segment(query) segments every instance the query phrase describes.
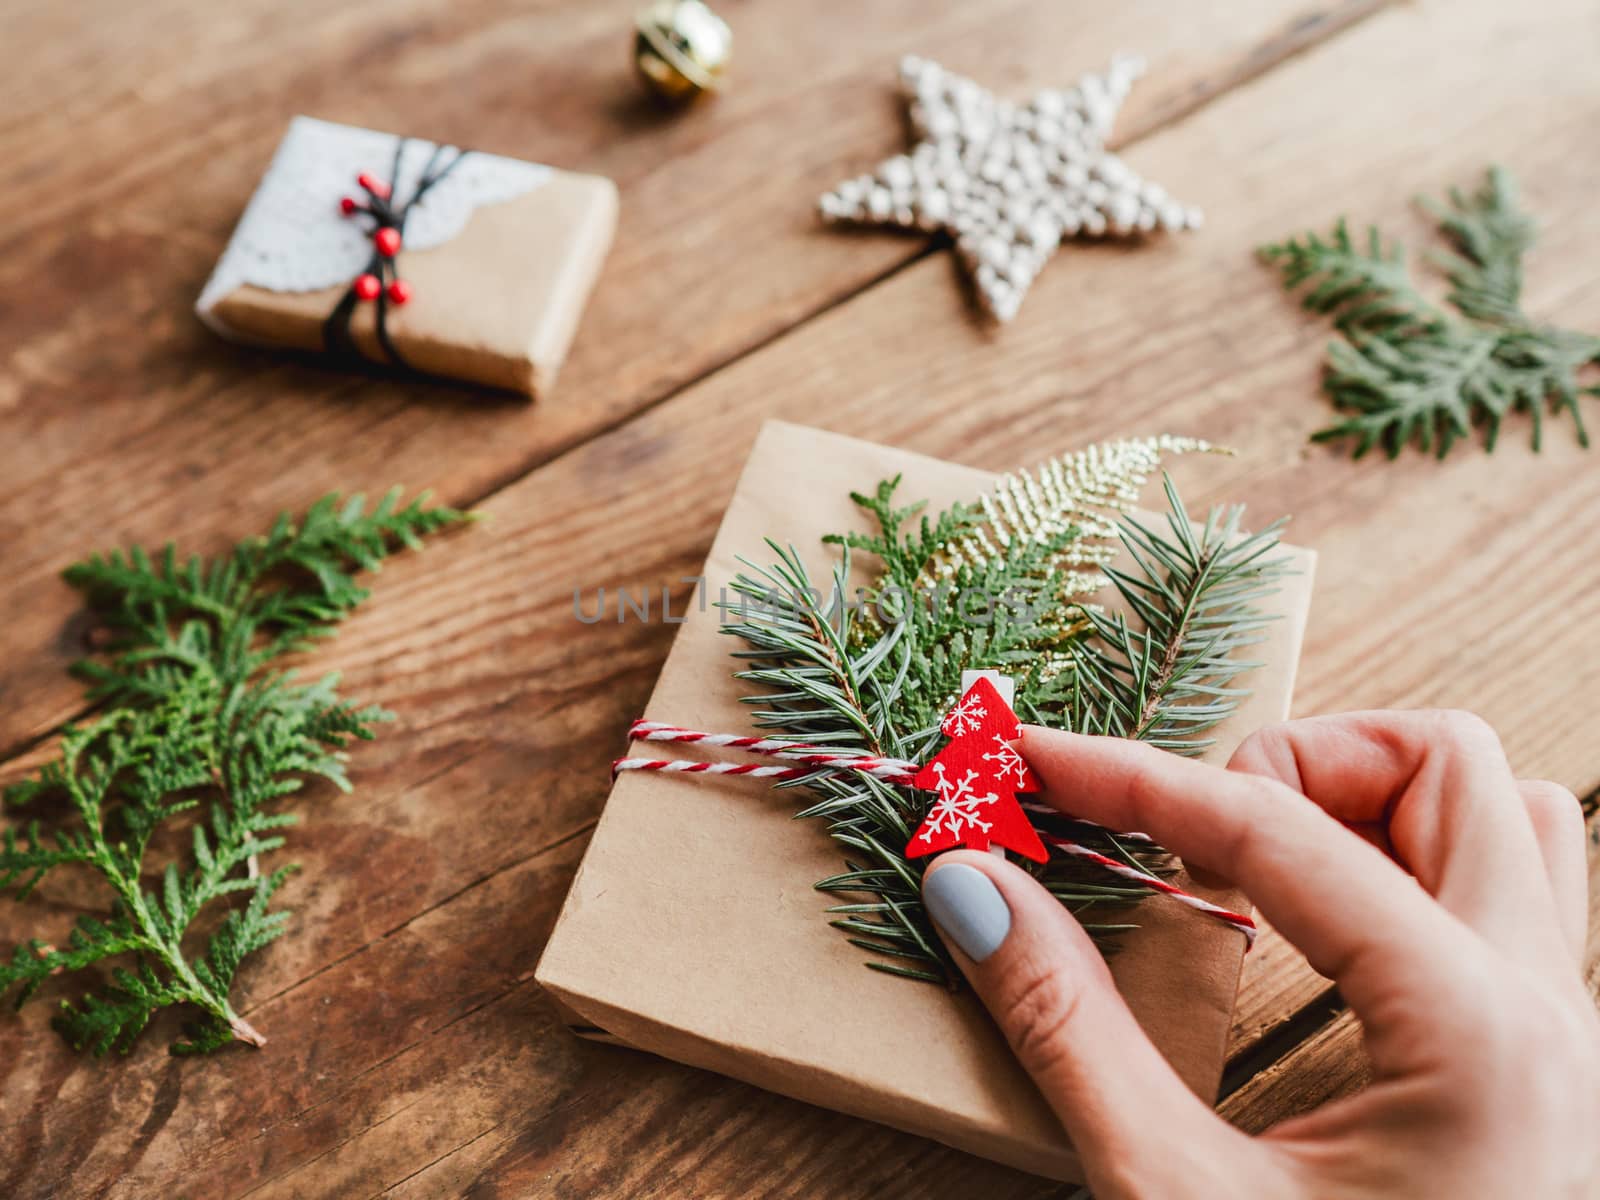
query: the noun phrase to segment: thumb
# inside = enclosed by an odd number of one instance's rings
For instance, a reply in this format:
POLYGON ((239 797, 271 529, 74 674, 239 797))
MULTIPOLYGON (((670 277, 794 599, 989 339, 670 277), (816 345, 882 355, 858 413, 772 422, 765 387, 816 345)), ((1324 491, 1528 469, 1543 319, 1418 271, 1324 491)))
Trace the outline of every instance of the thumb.
POLYGON ((995 855, 961 850, 938 858, 924 877, 923 896, 929 915, 1020 1061, 1066 1128, 1099 1198, 1279 1194, 1262 1175, 1270 1170, 1265 1150, 1215 1115, 1178 1077, 1140 1027, 1117 990, 1100 952, 1070 914, 1030 875, 995 855), (1260 1180, 1260 1190, 1240 1184, 1260 1180))

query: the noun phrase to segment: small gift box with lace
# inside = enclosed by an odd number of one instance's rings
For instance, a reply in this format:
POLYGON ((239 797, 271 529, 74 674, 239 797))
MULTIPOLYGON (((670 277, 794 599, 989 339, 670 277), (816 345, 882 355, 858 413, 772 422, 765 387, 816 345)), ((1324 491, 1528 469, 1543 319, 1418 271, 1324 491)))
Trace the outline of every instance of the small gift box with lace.
POLYGON ((535 396, 546 392, 560 367, 614 232, 618 197, 611 181, 490 154, 311 119, 295 117, 195 307, 202 320, 225 337, 317 351, 415 373, 470 381, 535 396))

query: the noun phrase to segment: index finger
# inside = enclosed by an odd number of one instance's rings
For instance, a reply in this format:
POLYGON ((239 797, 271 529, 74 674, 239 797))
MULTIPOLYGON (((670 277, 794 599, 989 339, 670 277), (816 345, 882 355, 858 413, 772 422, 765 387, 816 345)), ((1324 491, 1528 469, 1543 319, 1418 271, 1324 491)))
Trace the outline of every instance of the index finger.
POLYGON ((1028 725, 1021 741, 1022 752, 1045 785, 1042 799, 1065 812, 1116 829, 1139 829, 1190 862, 1234 880, 1284 936, 1301 949, 1316 970, 1336 980, 1358 1016, 1369 1012, 1399 987, 1426 989, 1466 985, 1472 935, 1378 849, 1350 831, 1305 796, 1274 780, 1224 770, 1126 739, 1085 736, 1028 725))
POLYGON ((1259 730, 1238 747, 1228 769, 1273 778, 1302 793, 1341 822, 1380 829, 1387 848, 1438 902, 1510 956, 1567 967, 1571 957, 1559 935, 1559 907, 1575 915, 1583 897, 1559 894, 1546 870, 1530 812, 1495 732, 1484 722, 1468 713, 1424 710, 1350 713, 1307 718, 1259 730))

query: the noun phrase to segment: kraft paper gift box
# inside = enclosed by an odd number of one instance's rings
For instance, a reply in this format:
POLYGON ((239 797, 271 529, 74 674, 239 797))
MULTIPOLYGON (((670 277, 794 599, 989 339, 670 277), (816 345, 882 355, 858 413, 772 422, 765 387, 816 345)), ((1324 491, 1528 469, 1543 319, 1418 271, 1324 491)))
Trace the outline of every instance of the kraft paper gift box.
POLYGON ((617 217, 617 191, 612 181, 472 150, 454 164, 457 148, 303 117, 295 117, 195 307, 202 320, 225 337, 248 342, 331 352, 533 395, 546 394, 562 363, 611 241, 617 217), (353 282, 373 264, 375 219, 363 212, 342 213, 341 198, 372 204, 356 179, 363 174, 388 189, 396 206, 405 206, 427 171, 450 168, 407 213, 392 272, 403 280, 409 298, 350 299, 353 282))
MULTIPOLYGON (((811 885, 841 869, 843 854, 818 823, 791 819, 808 795, 734 778, 629 771, 617 779, 536 973, 539 981, 576 1031, 717 1072, 796 1098, 928 1137, 1030 1172, 1066 1180, 1079 1179, 1078 1164, 1062 1130, 974 996, 865 969, 862 952, 827 924, 828 898, 811 885)), ((739 555, 766 563, 765 537, 795 546, 815 578, 828 578, 835 549, 818 544, 822 534, 868 528, 847 494, 901 472, 901 501, 927 498, 932 511, 978 497, 995 482, 987 472, 808 428, 770 422, 761 431, 703 570, 711 600, 739 572, 739 555)), ((1189 1086, 1210 1101, 1219 1082, 1245 945, 1237 929, 1153 897, 1130 918, 1140 924, 1110 959, 1115 980, 1142 1025, 1189 1086)), ((720 613, 691 603, 643 716, 649 719, 709 731, 752 732, 730 651, 741 644, 718 630, 720 613)), ((1244 678, 1252 693, 1221 728, 1205 758, 1223 762, 1248 731, 1286 717, 1309 603, 1313 555, 1284 547, 1296 570, 1262 606, 1279 615, 1250 656, 1266 664, 1244 678)), ((1249 911, 1241 895, 1217 881, 1184 875, 1174 882, 1234 910, 1249 911)))

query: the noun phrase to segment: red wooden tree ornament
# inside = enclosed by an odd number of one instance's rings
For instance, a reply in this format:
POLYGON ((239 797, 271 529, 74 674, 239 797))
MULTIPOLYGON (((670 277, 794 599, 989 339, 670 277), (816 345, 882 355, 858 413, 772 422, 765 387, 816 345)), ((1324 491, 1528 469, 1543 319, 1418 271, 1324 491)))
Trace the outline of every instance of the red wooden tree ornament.
POLYGON ((1048 854, 1015 795, 1042 790, 1036 776, 1010 743, 1022 735, 1021 723, 990 680, 980 677, 969 688, 941 723, 941 731, 951 739, 944 749, 913 778, 914 786, 938 793, 929 813, 907 846, 908 857, 919 857, 957 847, 987 850, 991 844, 1002 846, 1035 861, 1045 862, 1048 854))

